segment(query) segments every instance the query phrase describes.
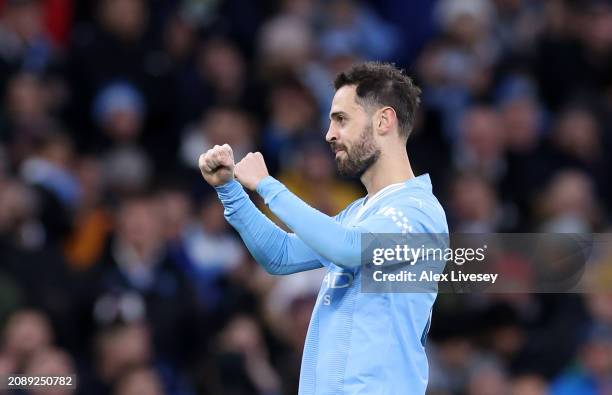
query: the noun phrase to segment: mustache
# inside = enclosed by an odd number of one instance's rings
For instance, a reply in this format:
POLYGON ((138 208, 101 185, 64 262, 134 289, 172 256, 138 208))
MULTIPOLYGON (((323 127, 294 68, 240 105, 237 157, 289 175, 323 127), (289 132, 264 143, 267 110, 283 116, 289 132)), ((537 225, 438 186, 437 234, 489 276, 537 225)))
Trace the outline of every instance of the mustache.
POLYGON ((347 151, 346 147, 344 145, 336 143, 337 142, 331 142, 330 145, 330 147, 333 153, 335 153, 340 150, 347 151))

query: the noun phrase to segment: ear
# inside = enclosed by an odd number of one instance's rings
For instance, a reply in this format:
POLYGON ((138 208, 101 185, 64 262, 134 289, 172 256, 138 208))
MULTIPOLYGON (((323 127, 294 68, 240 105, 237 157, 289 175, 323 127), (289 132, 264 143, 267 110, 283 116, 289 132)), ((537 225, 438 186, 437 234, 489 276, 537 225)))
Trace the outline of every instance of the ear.
POLYGON ((391 107, 386 106, 378 110, 377 115, 375 119, 375 126, 380 134, 386 135, 397 128, 397 118, 395 110, 391 107))

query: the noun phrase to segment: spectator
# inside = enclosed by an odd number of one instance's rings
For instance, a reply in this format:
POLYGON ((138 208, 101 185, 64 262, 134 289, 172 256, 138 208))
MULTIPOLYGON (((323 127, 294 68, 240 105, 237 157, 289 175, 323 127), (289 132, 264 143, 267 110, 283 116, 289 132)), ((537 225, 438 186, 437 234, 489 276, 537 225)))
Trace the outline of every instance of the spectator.
POLYGON ((21 174, 23 179, 31 185, 37 185, 50 192, 65 208, 71 208, 75 206, 80 196, 80 187, 76 179, 72 173, 72 150, 71 141, 65 136, 61 134, 50 134, 42 139, 31 156, 24 161, 21 166, 21 174))
POLYGON ((48 376, 61 377, 65 378, 66 382, 70 381, 71 386, 64 386, 58 385, 51 388, 40 387, 32 389, 29 393, 33 395, 42 395, 46 394, 55 395, 67 395, 75 393, 78 386, 78 379, 72 358, 64 350, 51 348, 49 349, 40 349, 33 355, 24 371, 27 376, 48 376))
POLYGON ((181 158, 185 166, 189 168, 193 168, 197 167, 197 159, 202 152, 215 145, 220 145, 225 143, 230 144, 233 148, 233 153, 235 158, 241 158, 254 149, 254 140, 255 126, 253 120, 249 114, 235 107, 229 107, 221 106, 212 108, 205 113, 199 125, 187 130, 183 136, 183 140, 181 146, 181 158))
POLYGON ((440 38, 430 41, 418 62, 419 73, 423 79, 424 88, 423 92, 424 98, 442 117, 443 134, 454 141, 458 133, 457 126, 460 121, 463 113, 476 99, 485 97, 493 82, 492 70, 499 57, 499 43, 495 41, 491 30, 495 23, 495 14, 490 2, 482 0, 473 0, 461 2, 445 0, 437 3, 436 18, 442 30, 440 38))
POLYGON ((141 191, 148 186, 152 170, 152 164, 147 154, 138 143, 142 133, 145 114, 145 103, 141 93, 128 83, 113 83, 106 87, 98 94, 93 107, 93 115, 103 133, 99 141, 97 149, 102 150, 104 159, 103 166, 106 180, 111 188, 119 194, 130 193, 141 191))
POLYGON ((490 183, 482 178, 472 174, 460 174, 454 181, 451 187, 451 196, 449 216, 455 228, 463 232, 480 233, 492 232, 501 227, 501 210, 499 206, 495 192, 490 183))
POLYGON ((324 26, 320 38, 320 47, 329 49, 336 48, 355 53, 360 58, 371 58, 383 61, 392 59, 396 52, 399 45, 398 31, 391 25, 380 19, 372 10, 353 0, 338 0, 329 3, 326 8, 324 26))
POLYGON ((558 174, 551 180, 542 198, 540 206, 540 214, 543 221, 542 228, 550 232, 563 233, 575 233, 588 232, 597 225, 598 209, 595 198, 592 180, 582 172, 569 170, 558 174))
POLYGON ((476 367, 470 375, 467 394, 470 395, 486 395, 503 394, 508 387, 508 383, 506 375, 502 368, 492 363, 488 364, 476 367))
POLYGON ((136 395, 140 394, 159 395, 163 395, 165 394, 159 375, 154 370, 145 368, 138 368, 129 371, 123 375, 117 384, 114 393, 116 395, 136 395))
POLYGON ((102 323, 111 323, 118 319, 131 319, 142 318, 150 322, 156 354, 173 367, 181 366, 189 362, 198 349, 198 316, 195 296, 190 285, 168 253, 164 238, 158 200, 154 197, 138 196, 123 201, 115 220, 117 225, 115 233, 98 265, 91 270, 90 296, 99 308, 95 318, 102 323), (105 300, 110 300, 110 313, 105 308, 106 304, 105 300), (125 309, 113 306, 124 306, 127 302, 125 309))
POLYGON ((57 129, 57 122, 50 117, 50 103, 47 96, 47 87, 38 76, 27 73, 20 73, 12 76, 8 81, 4 98, 6 103, 4 114, 0 115, 0 141, 6 142, 11 149, 9 159, 11 165, 18 165, 34 151, 39 140, 46 137, 50 130, 57 129))
POLYGON ((201 304, 208 310, 215 310, 223 297, 219 288, 219 281, 242 263, 245 257, 245 252, 236 236, 230 232, 228 225, 223 216, 223 208, 216 199, 206 198, 201 203, 199 220, 184 227, 181 244, 184 269, 196 286, 201 304))
POLYGON ((263 340, 260 328, 254 319, 244 316, 236 316, 220 334, 218 356, 217 354, 218 364, 222 382, 229 392, 236 392, 268 394, 277 394, 280 390, 280 381, 277 373, 269 362, 268 350, 263 340))
POLYGON ((48 69, 53 62, 53 53, 50 41, 45 34, 42 7, 40 0, 30 0, 22 1, 6 0, 2 12, 0 22, 0 87, 4 88, 5 82, 4 77, 16 71, 22 71, 34 73, 40 75, 48 69))
POLYGON ((462 171, 469 171, 481 175, 490 181, 496 184, 502 179, 506 170, 506 164, 503 155, 505 143, 501 121, 497 112, 491 108, 482 106, 471 108, 465 115, 462 121, 462 127, 460 139, 457 143, 457 150, 455 154, 455 167, 462 171))
POLYGON ((610 328, 602 325, 595 325, 589 329, 586 340, 580 349, 577 367, 560 376, 553 384, 551 388, 551 394, 556 395, 573 394, 577 395, 604 394, 609 391, 611 387, 610 376, 612 369, 612 337, 610 332, 610 328))
POLYGON ((262 132, 262 144, 263 152, 269 160, 270 171, 277 172, 281 168, 290 164, 290 157, 302 140, 317 132, 318 114, 315 100, 311 93, 298 81, 289 80, 278 84, 271 89, 268 105, 271 119, 262 132), (292 111, 297 107, 301 111, 292 111))
POLYGON ((103 204, 105 185, 103 177, 102 164, 98 158, 92 156, 81 158, 75 165, 75 172, 80 188, 80 198, 73 212, 73 228, 71 234, 67 238, 64 251, 68 262, 74 270, 80 271, 89 269, 101 258, 105 243, 112 229, 112 219, 108 209, 103 204))
POLYGON ((54 343, 54 333, 48 318, 43 314, 38 311, 32 310, 21 310, 12 314, 8 320, 4 329, 2 347, 2 351, 5 357, 8 358, 17 371, 23 371, 30 365, 34 363, 33 359, 38 351, 44 349, 48 348, 54 343))
POLYGON ((534 375, 526 375, 522 376, 519 376, 512 379, 511 390, 510 395, 549 395, 549 390, 548 385, 546 381, 543 377, 534 375))
POLYGON ((570 106, 560 114, 556 127, 551 137, 552 141, 551 148, 547 161, 548 165, 555 168, 574 167, 585 171, 593 180, 600 195, 609 197, 610 189, 607 180, 608 159, 602 152, 605 147, 602 135, 602 129, 600 123, 593 112, 582 106, 570 106))
POLYGON ((153 362, 153 351, 151 347, 151 340, 148 328, 143 323, 133 323, 133 324, 110 326, 101 329, 96 336, 94 353, 96 360, 96 370, 97 376, 104 387, 109 388, 120 379, 125 372, 131 368, 142 366, 146 366, 153 362))

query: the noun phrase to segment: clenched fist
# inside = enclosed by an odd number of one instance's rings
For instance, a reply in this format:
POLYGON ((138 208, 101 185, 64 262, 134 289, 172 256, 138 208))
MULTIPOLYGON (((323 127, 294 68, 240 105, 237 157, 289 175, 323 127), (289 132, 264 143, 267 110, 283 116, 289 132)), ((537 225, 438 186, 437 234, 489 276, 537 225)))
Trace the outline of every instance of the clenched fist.
POLYGON ((199 157, 199 167, 204 178, 212 187, 222 185, 233 179, 234 175, 234 161, 232 149, 227 143, 222 146, 216 145, 211 149, 210 149, 199 157))
POLYGON ((248 153, 240 162, 236 164, 234 171, 235 176, 240 183, 249 190, 255 190, 260 181, 269 175, 264 159, 261 153, 257 152, 255 153, 248 153))

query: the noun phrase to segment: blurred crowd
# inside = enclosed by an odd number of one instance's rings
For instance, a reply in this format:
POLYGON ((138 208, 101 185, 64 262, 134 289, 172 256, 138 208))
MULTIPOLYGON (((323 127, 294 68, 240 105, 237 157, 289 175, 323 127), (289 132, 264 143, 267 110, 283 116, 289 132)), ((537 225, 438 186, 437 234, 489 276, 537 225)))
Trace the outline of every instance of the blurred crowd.
MULTIPOLYGON (((0 358, 0 373, 78 375, 78 389, 34 390, 27 394, 189 395, 194 394, 267 395, 296 394, 303 341, 322 274, 320 270, 276 279, 259 269, 227 222, 213 190, 203 182, 197 168, 197 156, 215 144, 230 143, 238 160, 248 151, 261 150, 272 173, 312 206, 333 215, 364 193, 358 181, 339 179, 325 138, 334 74, 361 60, 391 61, 406 69, 423 89, 422 110, 407 149, 416 173, 429 173, 447 214, 452 232, 608 232, 612 197, 610 177, 612 138, 612 1, 602 0, 147 0, 0 0, 0 358)), ((612 289, 611 294, 439 295, 428 344, 431 395, 612 395, 612 289)))

